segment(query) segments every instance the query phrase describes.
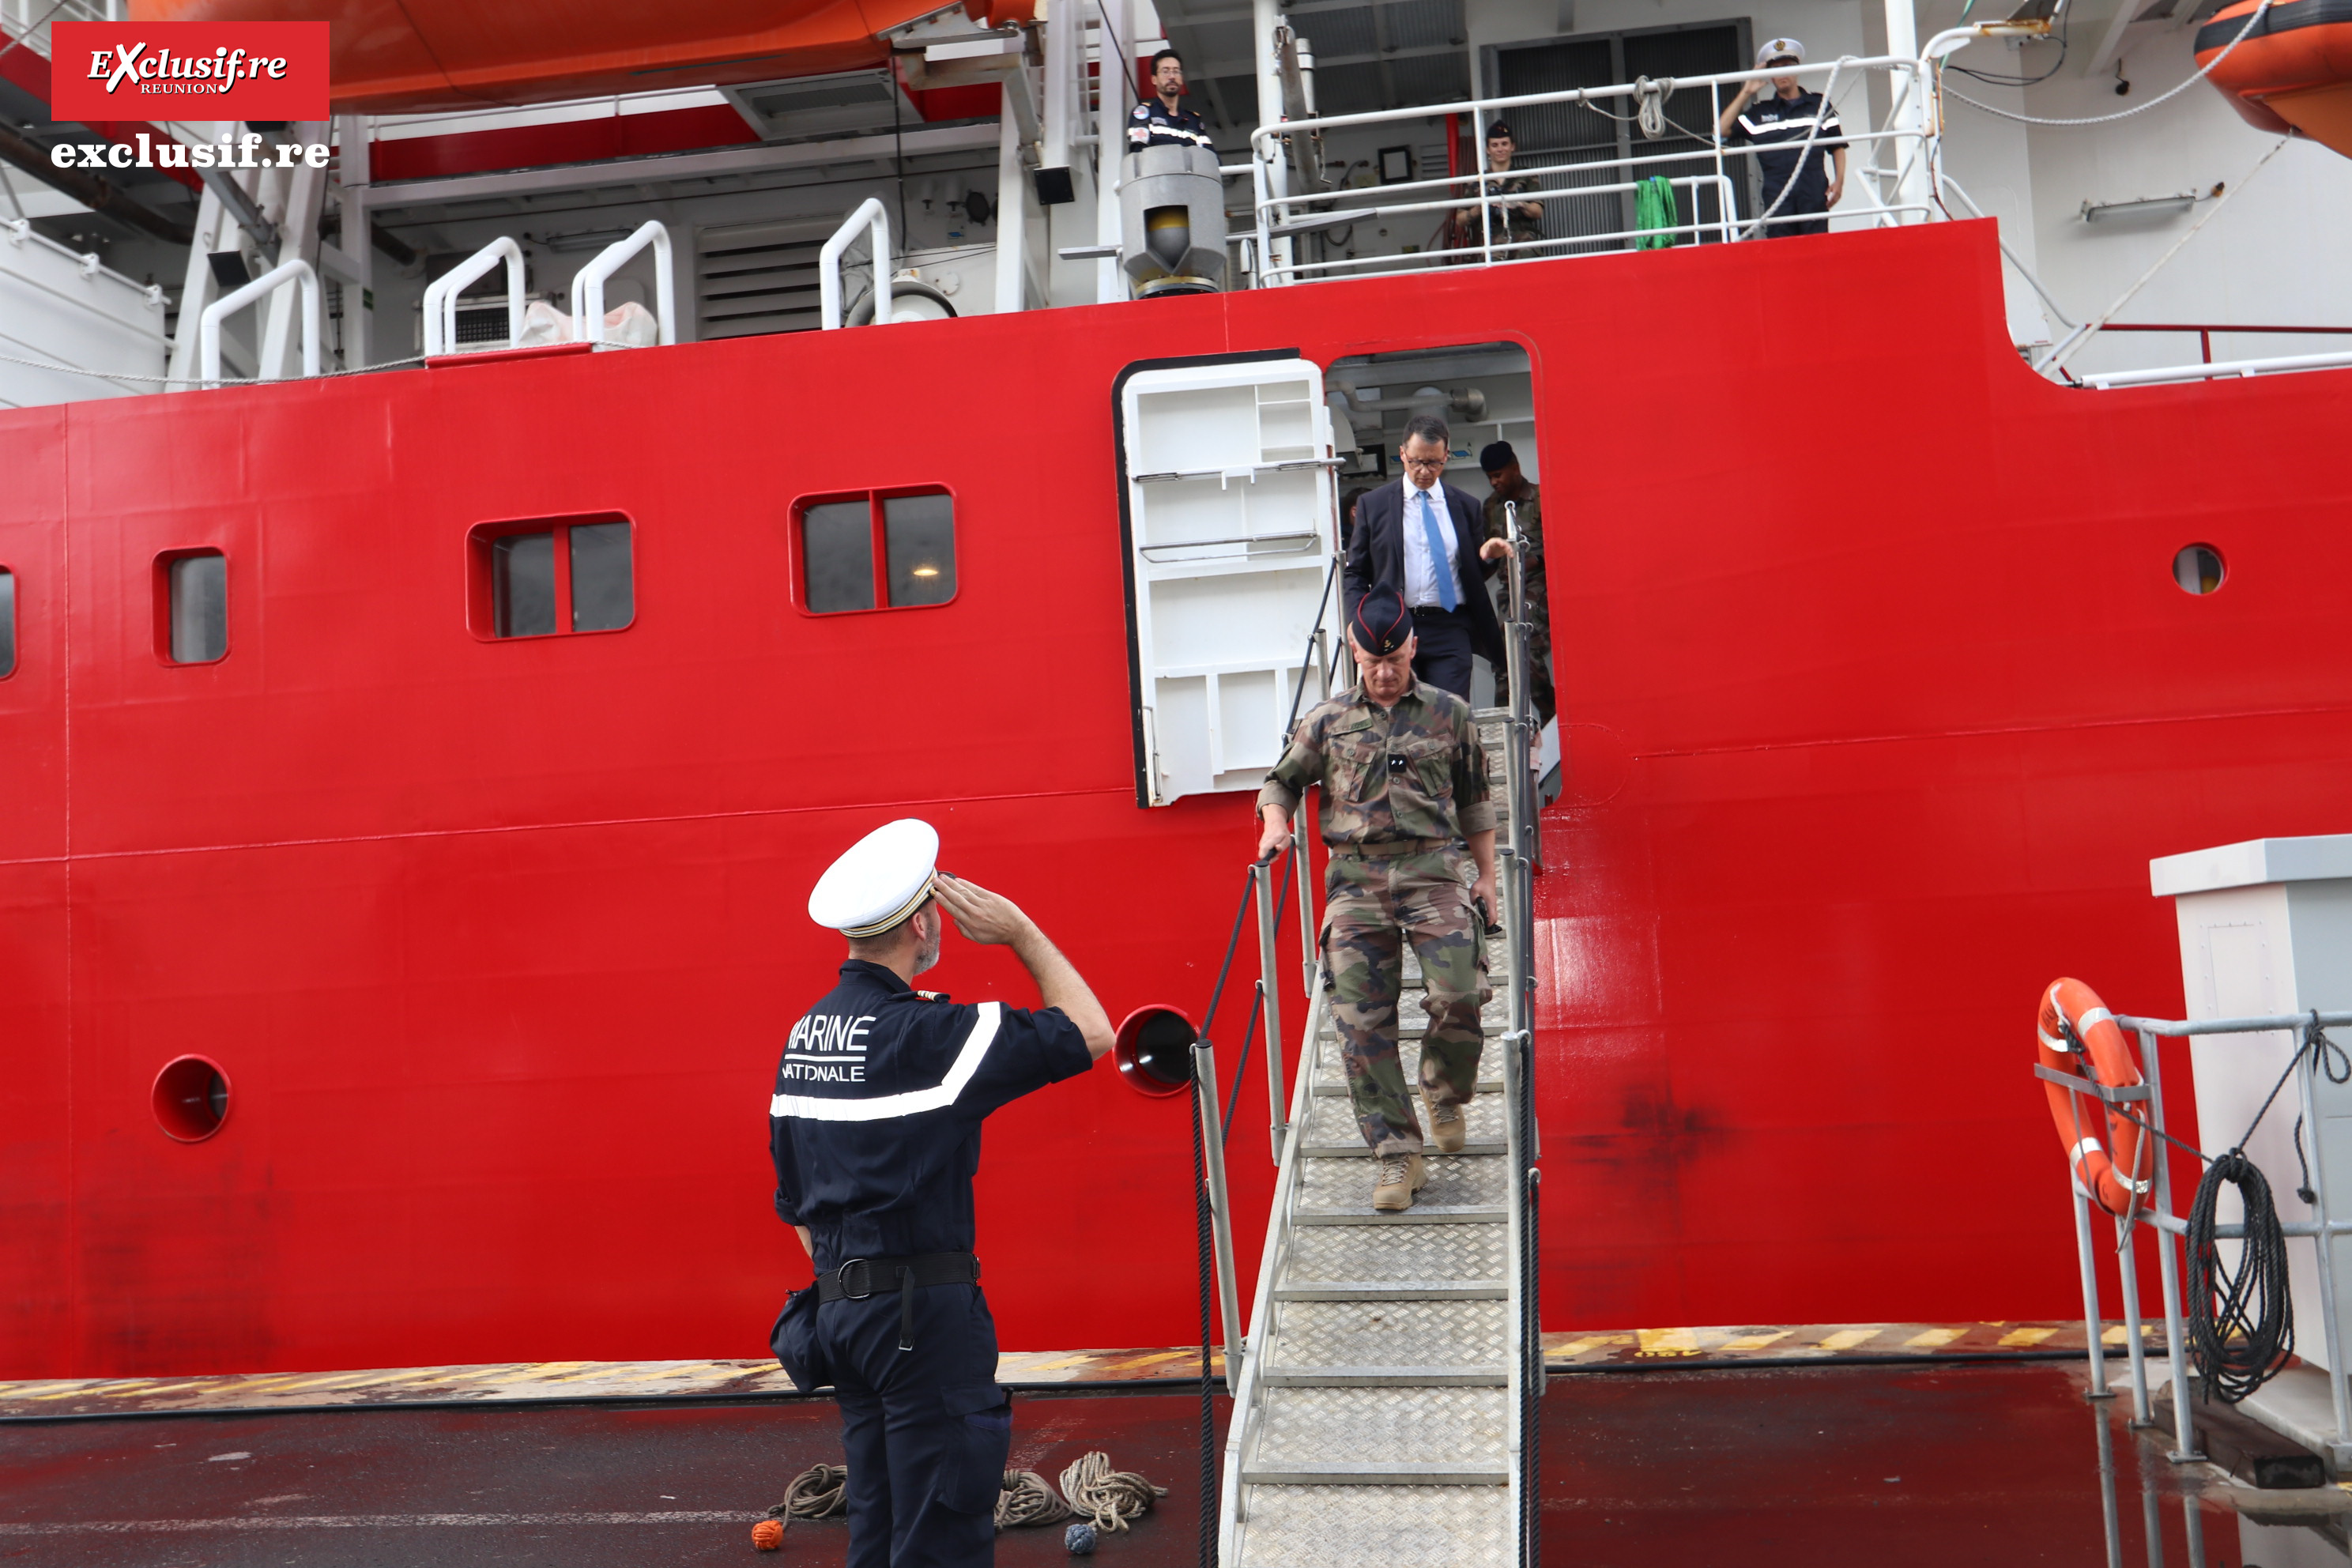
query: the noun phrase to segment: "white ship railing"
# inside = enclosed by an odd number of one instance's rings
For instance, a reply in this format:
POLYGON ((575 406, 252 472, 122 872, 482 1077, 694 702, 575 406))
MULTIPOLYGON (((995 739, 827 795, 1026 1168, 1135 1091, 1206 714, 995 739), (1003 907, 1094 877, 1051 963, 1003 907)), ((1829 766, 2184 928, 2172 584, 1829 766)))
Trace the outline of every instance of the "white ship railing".
POLYGON ((651 246, 655 260, 658 342, 665 346, 676 343, 676 303, 672 242, 664 224, 650 219, 627 237, 606 247, 573 278, 571 292, 572 313, 578 340, 599 345, 605 342, 604 285, 607 279, 639 251, 651 246))
POLYGON ((289 286, 299 286, 300 292, 300 374, 308 378, 320 374, 322 318, 320 286, 315 270, 303 259, 290 258, 205 308, 199 321, 199 376, 205 385, 218 386, 222 379, 221 328, 226 317, 289 286))
MULTIPOLYGON (((1929 195, 1934 130, 1927 110, 1925 58, 1883 55, 1809 65, 1618 84, 1288 121, 1258 128, 1252 135, 1255 279, 1262 287, 1372 270, 1392 271, 1468 263, 1494 264, 1620 250, 1649 237, 1731 242, 1823 215, 1772 213, 1769 202, 1749 217, 1737 215, 1737 194, 1752 159, 1798 143, 1727 145, 1715 131, 1717 121, 1741 85, 1791 75, 1828 95, 1837 87, 1874 72, 1892 78, 1891 105, 1883 128, 1842 132, 1837 138, 1857 161, 1847 198, 1828 216, 1866 218, 1874 227, 1948 216, 1929 195), (1514 110, 1580 104, 1619 121, 1654 120, 1658 132, 1635 143, 1672 137, 1686 143, 1679 148, 1581 162, 1476 171, 1370 187, 1293 194, 1277 190, 1290 145, 1321 133, 1449 115, 1468 120, 1474 154, 1483 162, 1486 124, 1514 110), (1590 197, 1621 204, 1645 176, 1663 174, 1674 188, 1692 192, 1690 220, 1652 229, 1622 226, 1514 242, 1497 229, 1495 208, 1516 201, 1575 202, 1590 197), (1475 236, 1452 248, 1307 260, 1296 255, 1297 237, 1360 220, 1452 212, 1475 224, 1475 236), (1682 126, 1664 118, 1673 96, 1703 87, 1708 95, 1705 126, 1682 126), (1706 218, 1696 197, 1703 188, 1715 193, 1719 211, 1706 218), (1502 192, 1498 184, 1532 177, 1532 191, 1502 192)), ((1929 47, 1958 47, 1949 34, 1929 47)))
POLYGON ((869 197, 857 207, 825 243, 819 257, 820 324, 823 330, 837 330, 845 324, 841 258, 861 231, 870 231, 875 308, 872 321, 884 324, 893 320, 891 296, 890 232, 887 209, 878 197, 869 197))
POLYGON ((524 310, 525 261, 519 243, 511 237, 501 235, 427 288, 423 304, 424 352, 428 358, 453 353, 457 344, 457 321, 458 294, 504 260, 506 272, 508 328, 507 347, 520 343, 524 310))

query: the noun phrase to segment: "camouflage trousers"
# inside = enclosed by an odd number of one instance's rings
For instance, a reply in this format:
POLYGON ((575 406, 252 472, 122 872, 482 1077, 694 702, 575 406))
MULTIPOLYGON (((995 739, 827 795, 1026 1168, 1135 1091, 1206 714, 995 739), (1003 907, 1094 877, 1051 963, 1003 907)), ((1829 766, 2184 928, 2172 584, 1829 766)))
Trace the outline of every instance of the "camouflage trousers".
MULTIPOLYGON (((1528 594, 1528 605, 1529 625, 1526 658, 1529 677, 1529 695, 1539 722, 1549 722, 1556 715, 1556 700, 1549 667, 1552 652, 1547 594, 1536 592, 1528 594)), ((1495 666, 1496 705, 1508 708, 1511 700, 1507 661, 1495 666)))
POLYGON ((1380 1154, 1421 1152, 1424 1136, 1404 1079, 1397 1039, 1403 942, 1411 940, 1424 976, 1427 1026, 1420 1057, 1419 1085, 1438 1103, 1466 1104, 1475 1095, 1483 1043, 1481 1007, 1491 992, 1486 974, 1486 942, 1462 875, 1462 851, 1452 849, 1381 858, 1358 857, 1335 849, 1328 867, 1325 946, 1333 1020, 1340 1039, 1351 1105, 1367 1142, 1380 1154))

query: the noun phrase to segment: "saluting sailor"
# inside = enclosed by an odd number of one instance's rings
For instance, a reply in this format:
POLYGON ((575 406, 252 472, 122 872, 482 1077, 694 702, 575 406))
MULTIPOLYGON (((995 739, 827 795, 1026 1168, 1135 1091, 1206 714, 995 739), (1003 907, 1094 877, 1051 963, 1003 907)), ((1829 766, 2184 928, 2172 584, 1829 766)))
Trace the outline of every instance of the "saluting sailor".
POLYGON ((1128 121, 1128 153, 1155 145, 1187 145, 1213 149, 1203 118, 1198 112, 1179 107, 1185 80, 1181 58, 1173 48, 1163 48, 1151 58, 1150 68, 1155 96, 1139 103, 1130 111, 1128 121))
POLYGON ((1112 1046, 1112 1027, 1088 986, 1030 918, 1006 899, 936 868, 939 835, 928 823, 908 817, 874 831, 834 862, 809 897, 810 918, 849 939, 838 985, 792 1026, 776 1078, 770 1122, 778 1214, 794 1228, 817 1269, 814 1288, 795 1294, 774 1326, 772 1348, 800 1388, 835 1385, 844 1425, 851 1568, 987 1564, 993 1561, 993 1513, 1010 1447, 1010 1399, 995 1381, 998 1346, 974 1252, 973 1188, 984 1117, 1016 1098, 1084 1071, 1112 1046), (909 984, 940 959, 944 910, 968 940, 1011 948, 1034 979, 1045 1005, 1033 1011, 990 1001, 964 1005, 909 984))

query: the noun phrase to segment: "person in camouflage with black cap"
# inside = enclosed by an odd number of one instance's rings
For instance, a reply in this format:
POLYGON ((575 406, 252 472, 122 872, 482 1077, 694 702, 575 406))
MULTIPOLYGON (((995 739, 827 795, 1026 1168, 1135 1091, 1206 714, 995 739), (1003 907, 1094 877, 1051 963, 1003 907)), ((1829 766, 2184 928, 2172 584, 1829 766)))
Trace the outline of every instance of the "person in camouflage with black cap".
POLYGON ((1489 798, 1486 760, 1470 707, 1462 698, 1412 678, 1413 622, 1395 591, 1383 584, 1362 595, 1349 615, 1349 634, 1360 684, 1319 704, 1302 718, 1257 798, 1262 858, 1288 846, 1293 815, 1309 784, 1322 785, 1321 831, 1329 850, 1323 943, 1333 1016, 1341 1040, 1351 1102, 1364 1136, 1379 1158, 1372 1207, 1402 1212, 1428 1180, 1423 1130, 1404 1086, 1397 1038, 1403 942, 1412 941, 1425 979, 1426 1024, 1418 1085, 1430 1114, 1430 1138, 1441 1153, 1462 1149, 1483 1049, 1482 1005, 1487 995, 1482 908, 1494 908, 1496 812, 1489 798), (1465 843, 1475 868, 1475 882, 1465 883, 1460 846, 1465 843))

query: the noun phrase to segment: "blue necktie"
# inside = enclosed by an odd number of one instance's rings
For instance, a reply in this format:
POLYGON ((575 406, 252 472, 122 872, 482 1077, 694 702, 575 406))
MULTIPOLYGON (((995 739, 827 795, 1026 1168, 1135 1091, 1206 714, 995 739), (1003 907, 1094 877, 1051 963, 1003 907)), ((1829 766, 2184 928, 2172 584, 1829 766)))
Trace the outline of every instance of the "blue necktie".
POLYGON ((1450 613, 1457 607, 1454 564, 1447 554, 1429 489, 1417 491, 1422 508, 1422 521, 1433 571, 1436 580, 1442 608, 1450 613))

